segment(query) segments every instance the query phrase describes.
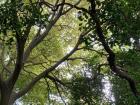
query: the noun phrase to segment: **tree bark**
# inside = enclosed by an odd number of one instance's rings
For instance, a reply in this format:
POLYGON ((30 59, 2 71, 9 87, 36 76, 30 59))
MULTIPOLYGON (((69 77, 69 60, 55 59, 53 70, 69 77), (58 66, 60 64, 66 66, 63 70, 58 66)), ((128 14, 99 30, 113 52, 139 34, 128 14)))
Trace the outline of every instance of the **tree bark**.
POLYGON ((11 91, 7 84, 4 82, 3 83, 1 87, 1 96, 0 105, 11 105, 13 104, 9 104, 10 97, 11 95, 11 91))

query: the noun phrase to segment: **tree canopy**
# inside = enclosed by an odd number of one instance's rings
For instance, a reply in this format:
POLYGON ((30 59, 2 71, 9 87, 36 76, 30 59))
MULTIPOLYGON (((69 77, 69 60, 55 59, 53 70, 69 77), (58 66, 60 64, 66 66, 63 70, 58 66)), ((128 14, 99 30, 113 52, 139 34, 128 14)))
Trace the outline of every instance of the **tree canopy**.
POLYGON ((133 105, 140 105, 140 95, 139 91, 140 85, 140 61, 139 63, 140 55, 140 1, 138 0, 64 0, 0 0, 0 54, 1 52, 0 61, 0 105, 55 105, 133 105))

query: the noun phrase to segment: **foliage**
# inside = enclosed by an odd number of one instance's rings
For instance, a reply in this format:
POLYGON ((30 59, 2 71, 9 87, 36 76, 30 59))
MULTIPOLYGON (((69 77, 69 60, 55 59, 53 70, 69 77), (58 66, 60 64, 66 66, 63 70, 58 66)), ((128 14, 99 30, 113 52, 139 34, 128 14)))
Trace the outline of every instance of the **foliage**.
MULTIPOLYGON (((96 77, 95 73, 94 75, 87 74, 91 71, 88 71, 88 69, 91 69, 89 68, 85 68, 87 69, 87 72, 86 72, 81 75, 76 76, 72 78, 70 88, 71 96, 72 94, 71 100, 71 104, 76 105, 87 105, 85 104, 92 105, 98 105, 98 103, 102 101, 102 98, 101 97, 103 93, 102 92, 102 86, 101 81, 102 77, 101 75, 96 77)), ((93 70, 92 70, 91 72, 98 72, 93 70)))
POLYGON ((139 74, 140 45, 139 38, 140 32, 139 28, 140 20, 140 1, 136 0, 79 0, 77 3, 77 0, 20 0, 4 0, 0 2, 0 51, 1 55, 0 60, 0 86, 1 94, 0 105, 11 105, 19 99, 24 105, 31 104, 35 104, 42 105, 46 104, 51 105, 53 104, 58 105, 68 104, 73 105, 101 105, 99 104, 108 105, 122 105, 126 104, 131 105, 136 105, 140 103, 138 93, 140 85, 138 81, 140 81, 139 74), (111 89, 107 90, 104 94, 105 84, 103 81, 105 77, 108 77, 108 81, 111 89), (105 96, 109 90, 112 93, 115 101, 105 96), (134 84, 134 87, 130 84, 134 84))

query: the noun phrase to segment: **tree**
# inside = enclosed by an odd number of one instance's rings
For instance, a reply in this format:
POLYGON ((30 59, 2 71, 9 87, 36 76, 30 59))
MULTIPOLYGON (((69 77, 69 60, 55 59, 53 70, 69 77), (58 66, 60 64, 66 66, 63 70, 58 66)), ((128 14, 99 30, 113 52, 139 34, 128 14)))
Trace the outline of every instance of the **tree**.
MULTIPOLYGON (((18 92, 14 91, 14 87, 17 80, 31 52, 38 44, 42 42, 44 38, 48 35, 49 32, 56 23, 61 16, 65 14, 73 8, 64 9, 64 5, 57 6, 58 3, 63 3, 66 1, 62 1, 60 2, 56 1, 56 4, 51 4, 47 2, 43 1, 22 1, 10 0, 12 1, 7 1, 3 4, 1 4, 1 19, 3 18, 3 20, 1 20, 1 27, 2 38, 8 37, 9 38, 7 42, 8 42, 8 46, 12 46, 16 47, 16 51, 17 53, 12 57, 16 57, 13 61, 9 61, 12 60, 7 61, 13 64, 15 59, 15 64, 11 65, 14 71, 7 69, 10 74, 9 75, 5 77, 1 75, 1 105, 6 105, 14 103, 15 100, 24 95, 30 90, 31 90, 34 85, 41 79, 47 77, 50 72, 51 72, 63 62, 77 50, 78 50, 78 47, 81 43, 81 38, 89 32, 83 32, 81 33, 75 46, 72 51, 63 57, 58 61, 50 67, 40 73, 32 80, 21 90, 18 92), (32 29, 33 25, 34 27, 35 25, 39 27, 38 32, 31 36, 30 33, 32 29), (49 10, 45 11, 42 9, 46 7, 49 10), (44 30, 46 31, 42 32, 42 28, 46 29, 44 30), (12 42, 14 43, 15 42, 16 46, 12 44, 12 42), (29 40, 29 43, 27 43, 27 40, 29 40), (16 41, 12 41, 13 40, 14 40, 16 41)), ((53 80, 55 80, 55 78, 51 77, 53 80)), ((79 1, 75 4, 75 5, 79 3, 79 1)), ((4 64, 5 65, 4 67, 8 66, 4 64)), ((6 57, 8 56, 10 55, 6 55, 6 57)), ((5 44, 7 43, 2 43, 5 44)), ((6 59, 5 57, 4 60, 6 59)))
MULTIPOLYGON (((43 84, 47 85, 48 101, 54 103, 55 103, 55 99, 54 101, 49 100, 50 96, 54 95, 48 93, 51 91, 50 87, 53 88, 53 93, 58 93, 65 105, 65 100, 62 95, 70 94, 71 99, 74 104, 88 104, 99 103, 99 101, 95 102, 95 98, 92 93, 96 92, 100 93, 99 97, 95 97, 99 100, 102 100, 101 85, 93 86, 95 81, 100 84, 102 79, 101 72, 109 71, 110 70, 121 78, 127 80, 132 91, 134 96, 139 97, 139 95, 135 81, 132 77, 127 74, 119 61, 123 59, 116 54, 123 52, 122 51, 122 46, 128 46, 127 51, 131 48, 135 51, 135 44, 131 41, 127 41, 131 38, 134 39, 139 37, 138 23, 139 21, 139 6, 140 2, 138 1, 134 4, 129 0, 121 0, 117 1, 111 0, 107 1, 107 0, 102 1, 100 0, 89 0, 85 1, 77 0, 70 1, 62 0, 21 0, 23 1, 15 0, 7 0, 0 3, 0 18, 1 56, 1 66, 0 84, 1 96, 0 105, 11 105, 19 98, 25 96, 24 101, 26 104, 26 93, 28 97, 28 93, 32 90, 33 93, 37 95, 40 91, 42 93, 46 90, 43 84), (81 75, 83 69, 78 70, 77 66, 84 67, 90 71, 91 77, 81 75), (75 75, 70 79, 66 78, 70 71, 70 75, 75 75), (66 88, 66 92, 60 90, 61 87, 66 88), (89 86, 89 89, 85 90, 85 93, 81 92, 89 86), (67 69, 66 65, 70 65, 70 69, 67 69), (134 14, 130 13, 135 10, 134 14), (92 89, 96 88, 94 92, 92 89), (77 16, 73 16, 74 13, 77 16), (38 89, 39 86, 42 89, 38 89), (77 102, 74 100, 77 99, 77 102)), ((40 101, 41 104, 44 104, 44 101, 40 101)), ((85 74, 88 72, 86 70, 85 74)))

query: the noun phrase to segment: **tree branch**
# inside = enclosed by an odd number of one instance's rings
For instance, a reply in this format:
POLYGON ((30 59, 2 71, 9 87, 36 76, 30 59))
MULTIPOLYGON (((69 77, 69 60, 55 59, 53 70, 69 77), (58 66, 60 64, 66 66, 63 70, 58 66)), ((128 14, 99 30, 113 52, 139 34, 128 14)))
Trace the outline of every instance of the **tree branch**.
POLYGON ((16 35, 17 47, 17 55, 15 67, 13 73, 11 73, 11 74, 7 81, 10 88, 12 90, 16 81, 18 78, 22 68, 23 64, 23 60, 24 46, 28 37, 31 27, 31 25, 29 25, 25 28, 27 29, 24 31, 23 35, 20 35, 17 31, 16 35))
POLYGON ((60 90, 57 83, 55 81, 55 85, 60 97, 61 97, 62 102, 63 100, 64 105, 67 105, 61 94, 60 90))
MULTIPOLYGON (((62 81, 55 77, 48 75, 46 77, 51 80, 57 82, 62 85, 65 86, 65 85, 62 81)), ((25 70, 23 70, 29 74, 31 74, 35 76, 39 76, 38 75, 32 72, 25 70)))
MULTIPOLYGON (((52 15, 52 18, 51 18, 49 23, 46 27, 46 29, 41 35, 40 32, 37 33, 27 48, 24 54, 23 60, 24 62, 25 63, 30 54, 31 51, 41 42, 42 42, 42 41, 48 34, 54 25, 59 19, 62 15, 66 14, 68 11, 72 9, 73 8, 69 8, 67 11, 63 12, 63 8, 65 3, 65 0, 63 0, 61 4, 60 2, 61 5, 60 5, 56 3, 55 7, 57 7, 57 9, 53 12, 56 12, 58 8, 59 7, 60 7, 57 13, 57 15, 55 15, 55 19, 52 15)), ((81 0, 79 0, 79 1, 75 3, 75 6, 79 4, 81 0)), ((41 2, 44 3, 45 3, 45 1, 41 2)))
POLYGON ((60 64, 66 60, 76 51, 77 51, 78 47, 81 43, 81 40, 83 36, 87 35, 90 31, 89 29, 88 31, 84 32, 81 33, 77 42, 74 48, 66 55, 56 63, 52 66, 49 68, 45 70, 37 76, 26 86, 18 93, 17 93, 16 97, 18 98, 22 96, 28 92, 30 90, 31 90, 34 85, 41 79, 47 77, 49 73, 55 70, 60 64))
POLYGON ((90 0, 91 8, 90 12, 89 13, 91 14, 89 14, 94 21, 96 25, 96 27, 95 25, 96 31, 100 41, 102 44, 104 48, 109 55, 107 60, 108 60, 111 70, 114 72, 120 77, 128 81, 128 82, 133 93, 137 98, 138 95, 138 90, 137 92, 135 81, 129 76, 128 75, 128 74, 124 72, 119 70, 116 65, 115 59, 115 55, 114 53, 108 45, 105 39, 105 36, 103 35, 103 31, 100 25, 100 21, 97 17, 95 6, 95 0, 94 1, 90 0))
POLYGON ((70 58, 66 59, 69 61, 70 59, 71 61, 76 60, 81 60, 86 61, 88 59, 81 57, 72 57, 74 58, 70 58))
POLYGON ((74 4, 66 3, 61 3, 56 6, 66 5, 70 6, 71 9, 74 8, 78 10, 80 10, 87 13, 90 12, 86 9, 81 7, 76 6, 80 3, 80 0, 75 4, 73 5, 74 4))
MULTIPOLYGON (((53 19, 53 15, 52 18, 51 18, 49 23, 46 27, 46 29, 42 34, 39 32, 37 33, 27 48, 24 54, 23 61, 25 63, 31 52, 38 44, 41 44, 39 43, 43 41, 43 40, 48 34, 54 25, 58 20, 61 16, 63 8, 63 4, 58 10, 58 11, 54 18, 53 19)), ((63 0, 62 3, 66 1, 64 0, 63 0)), ((54 12, 56 12, 55 10, 54 12)))
MULTIPOLYGON (((71 5, 67 5, 71 7, 69 8, 62 13, 64 15, 65 14, 73 8, 73 6, 77 6, 81 1, 82 0, 78 0, 74 5, 70 4, 71 5)), ((65 2, 65 4, 66 4, 66 3, 65 2)))

